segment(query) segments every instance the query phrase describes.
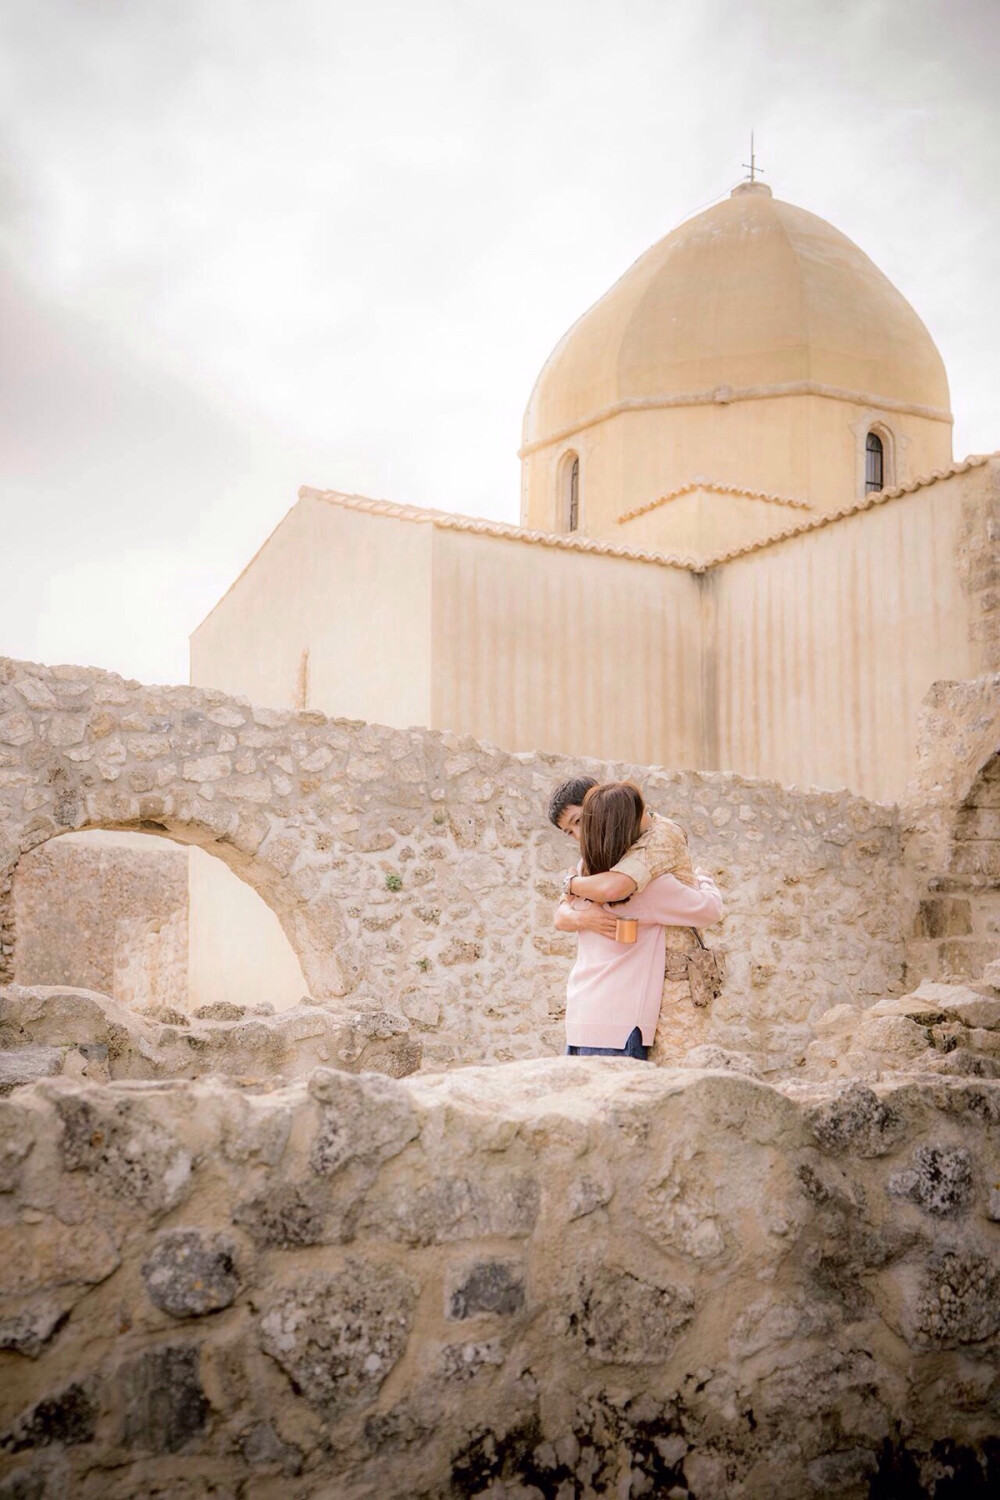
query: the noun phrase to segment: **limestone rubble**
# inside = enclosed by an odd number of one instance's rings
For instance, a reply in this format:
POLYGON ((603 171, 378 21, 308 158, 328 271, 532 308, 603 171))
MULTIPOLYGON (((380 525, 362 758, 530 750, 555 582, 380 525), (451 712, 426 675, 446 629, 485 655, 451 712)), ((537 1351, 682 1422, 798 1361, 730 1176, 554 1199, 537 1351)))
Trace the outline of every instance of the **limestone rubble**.
POLYGON ((327 1064, 350 1071, 372 1070, 403 1077, 421 1064, 421 1043, 403 1016, 377 1010, 335 1013, 305 997, 301 1005, 274 1015, 268 1007, 247 1008, 227 1003, 203 1007, 191 1017, 179 1011, 159 1009, 139 1013, 95 992, 64 987, 30 987, 12 985, 0 989, 0 1096, 37 1077, 60 1075, 105 1082, 114 1079, 194 1078, 211 1074, 261 1080, 307 1076, 317 1065, 327 1064))

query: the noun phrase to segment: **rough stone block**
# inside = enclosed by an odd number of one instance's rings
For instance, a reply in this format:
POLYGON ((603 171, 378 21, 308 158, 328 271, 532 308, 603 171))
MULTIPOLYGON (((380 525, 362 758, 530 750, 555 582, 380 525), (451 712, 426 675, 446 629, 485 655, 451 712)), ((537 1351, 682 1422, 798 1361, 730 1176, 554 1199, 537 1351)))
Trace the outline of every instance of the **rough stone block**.
POLYGON ((62 1071, 65 1055, 64 1048, 31 1045, 0 1052, 0 1096, 7 1096, 16 1088, 35 1082, 40 1078, 54 1076, 62 1071))
POLYGON ((1000 1272, 994 1259, 967 1250, 957 1251, 944 1250, 932 1253, 923 1272, 914 1304, 907 1309, 912 1338, 946 1348, 978 1343, 995 1335, 1000 1329, 1000 1272))
POLYGON ((231 756, 219 754, 193 758, 185 761, 182 766, 182 777, 187 781, 206 783, 220 779, 230 774, 232 770, 231 756))
POLYGON ((15 1222, 0 1226, 0 1295, 18 1296, 61 1286, 84 1287, 99 1284, 112 1274, 121 1263, 116 1241, 104 1226, 93 1220, 78 1224, 66 1224, 46 1214, 31 1223, 15 1222))
POLYGON ((196 1019, 211 1021, 238 1021, 243 1019, 247 1013, 246 1007, 225 1001, 220 1001, 209 1004, 203 1005, 195 1010, 194 1015, 196 1019))
POLYGON ((979 940, 972 938, 955 938, 942 941, 938 946, 938 960, 941 971, 962 980, 977 982, 986 964, 992 960, 996 953, 996 942, 979 940))
POLYGON ((320 1122, 310 1150, 310 1167, 320 1176, 331 1176, 356 1157, 369 1162, 380 1162, 396 1156, 419 1133, 419 1120, 405 1091, 386 1080, 369 1075, 362 1077, 322 1068, 313 1072, 308 1090, 321 1106, 320 1122))
POLYGON ((416 1300, 416 1283, 393 1267, 352 1260, 344 1271, 333 1275, 316 1274, 284 1287, 260 1317, 261 1348, 285 1371, 295 1388, 309 1403, 332 1418, 370 1402, 406 1348, 416 1300))
POLYGON ((255 1468, 273 1468, 290 1477, 294 1477, 301 1473, 303 1462, 301 1450, 281 1439, 271 1422, 259 1422, 240 1434, 238 1441, 241 1453, 248 1464, 255 1468))
POLYGON ((888 1181, 888 1192, 894 1196, 910 1198, 931 1214, 939 1218, 956 1216, 970 1204, 973 1194, 972 1158, 965 1148, 949 1148, 921 1145, 915 1149, 912 1169, 893 1175, 888 1181))
POLYGON ((501 1366, 504 1361, 504 1350, 500 1339, 445 1345, 440 1351, 438 1359, 438 1371, 443 1379, 449 1382, 465 1383, 485 1368, 501 1366))
POLYGON ((589 1358, 597 1362, 620 1365, 659 1364, 665 1361, 694 1314, 694 1297, 689 1287, 648 1283, 631 1274, 605 1265, 581 1281, 576 1305, 571 1314, 571 1326, 589 1358))
POLYGON ((13 681, 12 686, 21 697, 31 710, 43 710, 55 708, 57 700, 50 687, 40 678, 32 676, 20 676, 13 681))
POLYGON ((932 1026, 942 1022, 945 1013, 941 1006, 921 997, 919 990, 916 994, 887 997, 875 1003, 867 1014, 877 1017, 886 1016, 904 1017, 923 1027, 932 1026))
POLYGON ((524 1174, 492 1172, 469 1175, 440 1175, 430 1184, 402 1184, 388 1197, 369 1199, 364 1222, 367 1228, 412 1245, 430 1245, 488 1236, 522 1238, 530 1234, 539 1212, 540 1192, 537 1180, 524 1174))
POLYGON ((452 1273, 447 1282, 445 1294, 446 1317, 452 1320, 461 1320, 482 1315, 511 1316, 523 1310, 525 1303, 524 1267, 518 1262, 487 1260, 477 1262, 452 1273))
POLYGON ((6 1448, 13 1452, 59 1444, 69 1447, 90 1443, 95 1439, 99 1408, 93 1382, 74 1382, 53 1395, 42 1400, 18 1419, 9 1432, 0 1437, 0 1448, 6 1448))
POLYGON ((177 1318, 200 1316, 230 1306, 238 1293, 240 1282, 236 1261, 236 1247, 230 1239, 220 1234, 211 1235, 197 1229, 173 1229, 161 1235, 142 1268, 142 1275, 148 1294, 156 1306, 177 1318))
POLYGON ((859 1006, 843 1003, 832 1006, 815 1019, 814 1028, 818 1036, 833 1036, 851 1033, 855 1030, 862 1014, 859 1006))
POLYGON ((944 1006, 945 1016, 969 1028, 976 1028, 990 1030, 1000 1030, 1000 999, 980 995, 974 992, 955 997, 944 1006))
POLYGON ((17 711, 13 711, 0 715, 0 743, 18 746, 25 744, 32 740, 34 736, 33 722, 29 714, 17 711))
POLYGON ((200 1351, 196 1345, 177 1345, 155 1348, 124 1364, 119 1371, 119 1385, 125 1401, 122 1441, 128 1447, 157 1454, 176 1453, 191 1443, 206 1428, 210 1407, 200 1378, 200 1351))
POLYGON ((921 901, 913 935, 918 939, 936 940, 948 937, 969 935, 972 931, 971 904, 967 898, 949 897, 940 897, 921 901))
POLYGON ((190 1191, 191 1159, 189 1153, 139 1104, 119 1098, 110 1108, 101 1093, 53 1092, 53 1102, 62 1122, 61 1150, 65 1171, 85 1171, 110 1195, 157 1215, 177 1206, 190 1191))
POLYGON ((745 1076, 760 1078, 761 1070, 747 1053, 730 1050, 714 1044, 700 1044, 687 1051, 680 1059, 677 1065, 686 1068, 720 1070, 740 1073, 745 1076))
POLYGON ((68 1315, 57 1303, 50 1301, 28 1303, 17 1312, 0 1318, 0 1349, 7 1349, 35 1360, 63 1323, 68 1315))
POLYGON ((295 1183, 275 1182, 261 1196, 238 1204, 233 1213, 233 1222, 245 1228, 259 1248, 289 1249, 321 1243, 324 1237, 326 1215, 315 1194, 305 1192, 295 1183))
POLYGON ((812 1132, 823 1149, 832 1154, 848 1151, 865 1158, 882 1156, 891 1150, 902 1131, 902 1122, 897 1112, 878 1098, 873 1090, 860 1082, 852 1082, 834 1099, 811 1110, 808 1119, 812 1132))
POLYGON ((928 1041, 926 1030, 906 1017, 895 1016, 863 1015, 857 1031, 858 1048, 878 1054, 886 1059, 886 1066, 898 1067, 914 1060, 927 1051, 928 1041))

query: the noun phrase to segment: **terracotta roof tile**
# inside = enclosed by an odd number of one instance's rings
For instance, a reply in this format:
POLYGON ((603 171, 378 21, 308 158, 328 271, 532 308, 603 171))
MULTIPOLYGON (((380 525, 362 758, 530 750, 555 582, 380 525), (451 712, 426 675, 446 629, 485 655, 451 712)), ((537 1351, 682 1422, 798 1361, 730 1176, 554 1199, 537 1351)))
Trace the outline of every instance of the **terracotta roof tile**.
POLYGON ((320 491, 304 485, 299 491, 299 499, 311 498, 365 513, 436 526, 441 529, 469 532, 559 549, 611 556, 693 571, 701 571, 697 558, 670 555, 612 543, 579 535, 552 533, 526 529, 509 524, 421 507, 405 505, 332 491, 320 491))
MULTIPOLYGON (((510 524, 419 507, 304 486, 299 491, 299 499, 311 498, 368 514, 433 525, 439 528, 513 540, 534 545, 622 558, 701 573, 733 559, 841 520, 983 465, 999 454, 973 455, 946 468, 864 497, 833 512, 815 515, 768 537, 707 557, 678 556, 619 545, 587 537, 530 530, 510 524)), ((804 502, 762 494, 752 496, 804 509, 804 502)), ((742 494, 752 493, 731 487, 707 484, 701 487, 742 494)))
POLYGON ((985 464, 992 458, 1000 457, 1000 453, 981 455, 972 455, 943 469, 938 469, 900 485, 870 494, 835 511, 816 516, 768 537, 700 560, 701 568, 706 570, 731 560, 868 510, 985 464))
POLYGON ((766 492, 759 492, 713 481, 695 479, 657 498, 616 517, 616 523, 622 524, 650 512, 659 507, 696 490, 705 490, 713 493, 734 495, 753 500, 758 500, 789 507, 807 510, 814 509, 809 503, 803 500, 766 492))

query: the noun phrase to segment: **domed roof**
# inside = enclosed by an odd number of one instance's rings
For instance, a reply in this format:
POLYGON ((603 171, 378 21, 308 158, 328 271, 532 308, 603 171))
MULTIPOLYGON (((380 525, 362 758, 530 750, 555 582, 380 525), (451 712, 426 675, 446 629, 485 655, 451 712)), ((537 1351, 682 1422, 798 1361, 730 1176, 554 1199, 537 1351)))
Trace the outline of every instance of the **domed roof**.
POLYGON ((929 409, 935 414, 949 413, 949 391, 943 362, 927 330, 907 301, 859 248, 822 218, 775 198, 764 184, 744 183, 724 202, 684 223, 647 251, 564 336, 542 369, 525 414, 525 447, 553 440, 616 410, 702 401, 790 390, 857 396, 860 404, 929 409))

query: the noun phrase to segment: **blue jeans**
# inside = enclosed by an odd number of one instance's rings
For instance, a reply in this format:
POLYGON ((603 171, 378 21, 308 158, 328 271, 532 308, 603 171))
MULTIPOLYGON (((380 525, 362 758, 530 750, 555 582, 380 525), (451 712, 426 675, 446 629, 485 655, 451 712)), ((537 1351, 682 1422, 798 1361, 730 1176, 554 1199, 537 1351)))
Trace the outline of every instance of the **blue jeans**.
POLYGON ((566 1056, 625 1056, 646 1062, 648 1049, 642 1042, 641 1030, 636 1026, 628 1037, 624 1048, 619 1049, 611 1048, 566 1046, 566 1056))

